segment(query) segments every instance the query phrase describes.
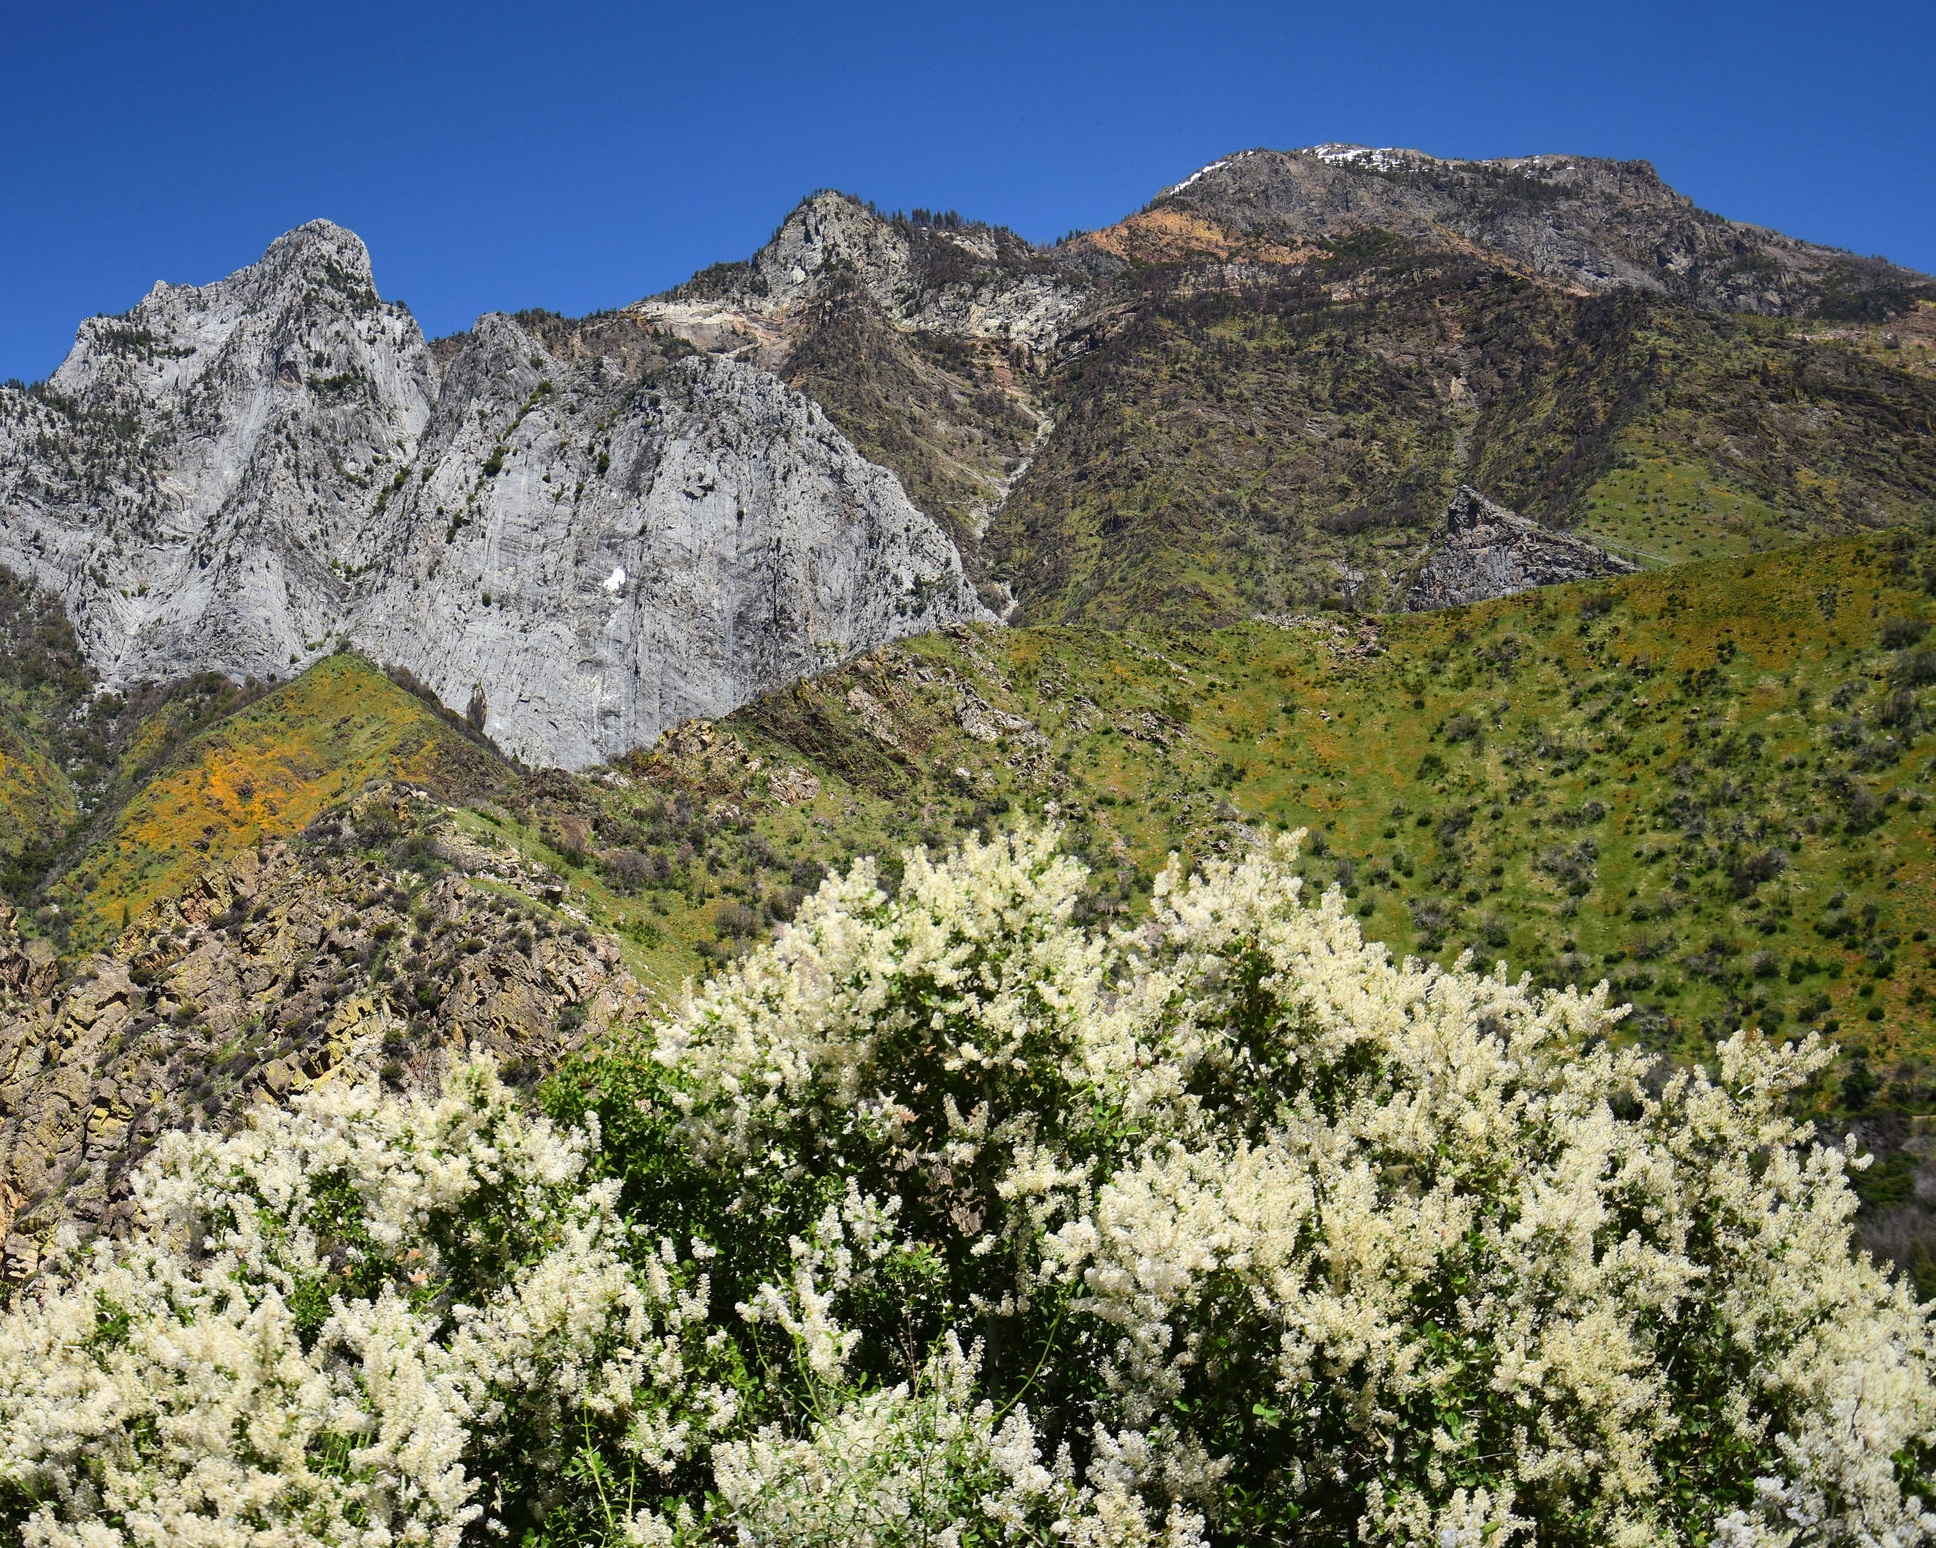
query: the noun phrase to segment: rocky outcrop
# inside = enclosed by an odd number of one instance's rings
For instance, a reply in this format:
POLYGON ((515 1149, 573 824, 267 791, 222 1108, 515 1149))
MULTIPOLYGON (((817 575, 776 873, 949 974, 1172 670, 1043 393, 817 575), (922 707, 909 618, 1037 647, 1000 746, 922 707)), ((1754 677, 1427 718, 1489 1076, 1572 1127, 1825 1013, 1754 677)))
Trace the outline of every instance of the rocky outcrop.
POLYGON ((1417 571, 1405 599, 1406 611, 1419 611, 1459 606, 1539 587, 1605 575, 1633 573, 1637 567, 1575 536, 1552 530, 1506 509, 1468 486, 1460 486, 1446 510, 1443 527, 1417 571))
POLYGON ((0 899, 0 1006, 12 1001, 36 1002, 51 997, 58 982, 58 954, 51 943, 43 939, 22 937, 18 928, 18 916, 10 905, 0 899))
POLYGON ((364 245, 348 231, 317 221, 278 239, 260 262, 208 287, 159 285, 125 317, 90 319, 51 381, 32 393, 0 389, 0 564, 35 578, 62 598, 97 677, 116 685, 210 668, 241 677, 283 673, 313 658, 340 631, 355 600, 355 580, 377 559, 389 535, 380 520, 384 486, 413 455, 436 401, 436 367, 409 312, 377 298, 364 245))
POLYGON ((1251 150, 1215 162, 1159 196, 1155 206, 1191 214, 1237 234, 1268 233, 1292 243, 1378 230, 1434 246, 1463 245, 1499 255, 1534 275, 1588 292, 1633 287, 1658 291, 1709 309, 1783 315, 1874 316, 1913 309, 1917 297, 1936 299, 1936 279, 1900 267, 1712 215, 1666 184, 1648 162, 1546 154, 1484 161, 1439 158, 1416 151, 1331 144, 1290 151, 1251 150))
POLYGON ((855 283, 896 326, 966 340, 994 341, 1036 354, 1049 354, 1087 299, 1089 283, 1084 273, 1052 249, 1039 249, 1006 229, 976 223, 889 218, 850 195, 829 191, 812 195, 792 211, 770 241, 746 263, 719 265, 670 293, 637 303, 632 311, 712 352, 735 352, 776 370, 783 366, 800 333, 809 304, 834 284, 855 283))
MULTIPOLYGON (((395 1083, 435 1087, 452 1058, 487 1050, 515 1074, 535 1078, 582 1037, 647 1010, 645 994, 621 965, 616 946, 575 922, 564 883, 509 851, 471 839, 430 802, 403 788, 378 786, 292 844, 270 844, 240 856, 151 913, 55 993, 50 959, 25 994, 0 1000, 0 1226, 9 1277, 31 1272, 45 1237, 64 1221, 88 1231, 114 1228, 128 1213, 127 1177, 163 1131, 233 1121, 247 1105, 356 1070, 395 1083)), ((10 959, 0 939, 0 978, 10 959)))
POLYGON ((212 669, 241 679, 293 673, 344 639, 417 674, 458 710, 487 705, 491 732, 527 760, 583 766, 645 742, 683 715, 726 712, 766 687, 896 637, 983 614, 950 540, 910 503, 892 475, 866 462, 807 399, 746 365, 638 348, 638 325, 616 353, 553 355, 538 335, 505 318, 487 317, 442 370, 406 310, 377 297, 365 248, 351 233, 319 221, 278 240, 261 262, 209 287, 159 286, 125 318, 91 320, 51 382, 36 390, 0 389, 0 562, 59 594, 97 674, 112 686, 212 669))
POLYGON ((490 317, 454 362, 417 466, 395 496, 392 546, 349 628, 356 643, 380 659, 408 665, 450 704, 467 709, 477 694, 490 736, 527 760, 581 768, 652 742, 663 728, 693 716, 721 716, 761 692, 883 642, 983 614, 952 542, 909 501, 894 476, 862 458, 815 405, 768 374, 736 361, 695 356, 642 381, 627 380, 599 360, 568 368, 508 318, 490 317))

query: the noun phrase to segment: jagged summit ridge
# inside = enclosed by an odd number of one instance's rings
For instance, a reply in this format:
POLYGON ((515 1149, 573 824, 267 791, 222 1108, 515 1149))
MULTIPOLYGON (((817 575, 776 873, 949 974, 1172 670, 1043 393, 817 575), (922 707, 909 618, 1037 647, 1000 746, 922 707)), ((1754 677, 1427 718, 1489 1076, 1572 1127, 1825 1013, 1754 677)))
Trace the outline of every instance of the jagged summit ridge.
POLYGON ((257 263, 207 286, 158 285, 127 315, 83 323, 72 351, 41 394, 0 397, 0 563, 31 574, 59 593, 98 672, 110 683, 204 668, 258 677, 305 659, 339 627, 350 599, 349 577, 371 565, 382 545, 377 481, 414 452, 434 403, 437 374, 414 318, 377 297, 364 244, 344 229, 319 220, 282 236, 257 263))
POLYGON ((1330 143, 1287 151, 1251 149, 1215 161, 1158 196, 1156 206, 1175 206, 1240 233, 1272 232, 1291 241, 1331 239, 1377 229, 1419 242, 1471 244, 1501 255, 1541 278, 1593 292, 1624 286, 1656 290, 1710 309, 1785 315, 1862 315, 1920 293, 1936 299, 1936 282, 1926 275, 1711 214, 1668 185, 1649 162, 1550 153, 1486 160, 1443 158, 1415 150, 1330 143))
POLYGON ((983 616, 950 541, 797 392, 718 361, 676 367, 661 354, 626 372, 605 358, 563 359, 508 318, 486 318, 443 371, 407 310, 377 296, 365 246, 342 227, 315 221, 280 238, 257 263, 209 286, 159 285, 125 317, 90 320, 57 375, 40 390, 0 392, 0 565, 28 574, 61 596, 96 673, 110 685, 212 669, 240 678, 288 674, 344 642, 416 671, 461 710, 480 695, 505 746, 532 761, 584 765, 651 740, 668 720, 723 712, 791 676, 907 633, 983 616))
POLYGON ((673 330, 704 349, 733 351, 773 368, 783 368, 813 299, 841 286, 857 286, 897 327, 1021 345, 1036 352, 1048 352, 1084 303, 1087 285, 1078 271, 1005 229, 976 223, 938 224, 891 219, 852 195, 824 190, 801 201, 764 246, 745 263, 720 265, 665 294, 636 303, 636 315, 673 330))

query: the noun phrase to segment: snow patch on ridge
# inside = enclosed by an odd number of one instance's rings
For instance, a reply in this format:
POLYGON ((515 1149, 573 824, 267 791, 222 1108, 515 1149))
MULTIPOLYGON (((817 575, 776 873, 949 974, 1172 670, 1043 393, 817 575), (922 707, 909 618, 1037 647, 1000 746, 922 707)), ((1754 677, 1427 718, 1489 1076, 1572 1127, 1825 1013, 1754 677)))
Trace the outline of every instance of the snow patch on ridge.
POLYGON ((1183 191, 1201 179, 1254 153, 1246 150, 1215 161, 1199 169, 1178 183, 1162 191, 1165 196, 1183 191))
POLYGON ((1439 160, 1419 152, 1397 148, 1374 148, 1333 142, 1310 147, 1307 153, 1329 164, 1365 165, 1381 171, 1398 169, 1412 162, 1439 160))

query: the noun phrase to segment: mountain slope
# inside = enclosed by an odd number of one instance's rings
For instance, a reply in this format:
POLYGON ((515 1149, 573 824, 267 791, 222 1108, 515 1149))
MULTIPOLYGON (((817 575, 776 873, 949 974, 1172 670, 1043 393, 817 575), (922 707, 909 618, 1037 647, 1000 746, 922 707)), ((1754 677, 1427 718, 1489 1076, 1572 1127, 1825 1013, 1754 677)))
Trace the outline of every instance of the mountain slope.
POLYGON ((1058 426, 989 529, 984 550, 1036 621, 1115 623, 1151 615, 1210 624, 1332 600, 1387 608, 1458 483, 1469 483, 1513 509, 1658 564, 1924 517, 1936 508, 1936 378, 1840 333, 1702 311, 1637 290, 1582 297, 1534 283, 1478 255, 1370 236, 1285 264, 1193 262, 1136 270, 1113 281, 1046 381, 1047 410, 1058 426))
MULTIPOLYGON (((206 287, 160 286, 123 319, 91 319, 48 384, 0 390, 0 563, 60 597, 94 678, 123 692, 202 670, 265 683, 349 643, 410 672, 520 758, 583 768, 882 642, 973 619, 1214 625, 1326 603, 1373 610, 1398 606, 1458 486, 1649 565, 1920 519, 1936 507, 1936 281, 1699 212, 1642 165, 1546 156, 1492 164, 1321 146, 1226 158, 1114 228, 1046 248, 951 214, 886 215, 844 194, 810 196, 747 262, 717 265, 674 291, 592 319, 488 316, 463 337, 426 344, 406 310, 379 299, 362 243, 325 221, 288 233, 257 264, 206 287)), ((60 782, 22 743, 8 753, 43 795, 60 782)))
POLYGON ((1936 506, 1928 426, 1936 423, 1936 280, 1702 213, 1642 166, 1549 157, 1495 165, 1326 148, 1230 157, 1116 226, 1036 252, 995 226, 885 215, 841 194, 814 195, 748 263, 721 266, 631 311, 700 349, 763 365, 810 393, 864 452, 890 468, 952 535, 987 601, 1013 618, 1113 624, 1149 616, 1210 625, 1324 600, 1391 607, 1458 483, 1652 565, 1919 518, 1936 506))
MULTIPOLYGON (((1247 848, 1278 827, 1307 826, 1306 876, 1343 889, 1373 939, 1449 961, 1466 949, 1549 983, 1605 979, 1634 1009, 1620 1035, 1681 1060, 1703 1058, 1736 1025, 1825 1030, 1851 1053, 1814 1103, 1862 1132, 1885 1159, 1865 1182, 1876 1242, 1936 1282, 1936 1229, 1911 1196, 1924 1157, 1909 1117, 1928 1105, 1936 1059, 1936 863, 1927 816, 1936 797, 1936 539, 1900 531, 1537 591, 1466 607, 1373 620, 1310 615, 1213 631, 962 628, 889 646, 587 775, 491 771, 461 739, 444 791, 458 810, 362 778, 424 771, 420 760, 361 755, 403 745, 375 709, 392 693, 406 727, 416 703, 352 657, 338 657, 216 727, 178 769, 162 774, 54 892, 75 914, 70 943, 101 942, 104 956, 20 1023, 22 1047, 52 1047, 49 1014, 73 1025, 151 954, 173 978, 199 961, 293 960, 222 881, 310 828, 277 871, 286 900, 310 893, 344 925, 311 942, 319 963, 240 997, 265 1028, 205 1112, 217 1116, 282 1067, 327 1069, 340 1004, 378 1018, 359 1058, 433 1071, 442 1040, 473 1026, 448 964, 421 946, 423 890, 453 870, 520 912, 502 926, 450 925, 438 948, 461 965, 470 935, 489 946, 521 918, 604 934, 646 992, 664 996, 784 922, 830 866, 878 853, 891 888, 901 848, 1047 818, 1092 868, 1082 916, 1133 920, 1171 850, 1191 861, 1247 848), (231 756, 273 773, 299 749, 343 754, 241 828, 218 786, 231 756), (118 945, 109 904, 149 887, 118 945), (396 945, 373 931, 395 915, 396 945)), ((149 1139, 232 1032, 204 1027, 205 998, 180 978, 147 1041, 126 1044, 173 1072, 144 1098, 149 1139)), ((542 1065, 571 1030, 562 987, 525 1001, 528 970, 485 953, 458 976, 514 996, 502 1046, 542 1065)), ((0 1096, 0 1116, 34 1110, 37 1153, 67 1155, 87 1102, 62 1094, 124 1045, 103 1033, 32 1099, 0 1096)), ((0 986, 46 973, 20 949, 0 953, 0 986)))
POLYGON ((1096 867, 1099 905, 1128 908, 1170 848, 1194 859, 1248 841, 1253 827, 1310 826, 1312 874, 1349 885, 1372 934, 1402 952, 1495 954, 1554 982, 1612 973, 1644 1007, 1634 1029, 1688 1054, 1747 1017, 1874 1027, 1878 1059, 1936 1057, 1936 963, 1913 935, 1936 927, 1936 870, 1925 814, 1936 797, 1935 543, 1903 532, 1526 593, 1470 607, 1349 622, 1319 616, 1217 631, 1119 634, 1089 629, 965 630, 908 642, 779 693, 623 766, 634 784, 528 784, 509 801, 542 823, 572 819, 583 867, 612 881, 620 918, 628 895, 706 911, 718 897, 756 906, 781 895, 798 867, 1048 813, 1096 867))
POLYGON ((202 670, 269 679, 351 640, 414 672, 461 710, 481 692, 495 737, 538 761, 583 764, 651 739, 670 720, 729 709, 756 690, 901 633, 980 615, 953 544, 803 398, 742 364, 687 360, 634 336, 617 353, 557 358, 509 318, 487 317, 442 367, 405 311, 377 299, 362 243, 320 221, 279 240, 260 263, 206 288, 160 286, 127 317, 89 322, 56 377, 36 390, 0 389, 0 562, 60 594, 96 676, 115 687, 202 670))
POLYGON ((462 734, 426 703, 356 656, 338 655, 225 718, 189 742, 114 810, 104 814, 67 869, 46 892, 72 951, 98 946, 161 900, 174 897, 208 868, 279 835, 292 835, 371 780, 397 780, 453 798, 482 796, 510 774, 499 757, 462 734))
POLYGON ((586 1034, 642 1013, 647 1004, 610 941, 595 941, 557 901, 563 890, 555 878, 462 832, 428 799, 380 782, 291 844, 267 839, 228 851, 53 990, 35 952, 0 915, 0 1232, 7 1280, 29 1275, 60 1225, 115 1230, 132 1215, 127 1176, 162 1133, 196 1123, 225 1125, 261 1098, 279 1098, 354 1070, 396 1083, 434 1086, 453 1060, 489 1051, 513 1079, 533 1080, 586 1034))

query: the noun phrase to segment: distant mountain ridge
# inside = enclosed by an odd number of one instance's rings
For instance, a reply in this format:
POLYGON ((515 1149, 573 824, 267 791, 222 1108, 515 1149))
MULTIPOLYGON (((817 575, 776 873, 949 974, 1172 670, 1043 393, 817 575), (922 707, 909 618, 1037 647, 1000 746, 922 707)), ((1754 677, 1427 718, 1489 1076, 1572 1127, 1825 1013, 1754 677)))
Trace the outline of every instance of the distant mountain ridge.
POLYGON ((1547 155, 1487 163, 1330 145, 1237 154, 1204 168, 1116 226, 1048 247, 955 216, 889 216, 843 193, 810 196, 750 260, 715 265, 669 293, 590 319, 495 314, 433 348, 405 310, 378 297, 363 243, 326 221, 289 232, 256 264, 207 287, 160 285, 126 317, 90 319, 56 376, 33 389, 0 388, 0 562, 59 596, 101 681, 292 674, 343 642, 407 669, 523 759, 582 768, 889 640, 967 620, 1217 624, 1315 606, 1400 607, 1455 491, 1467 485, 1544 526, 1648 564, 1896 522, 1936 511, 1936 280, 1701 212, 1644 164, 1547 155))
POLYGON ((1479 161, 1446 159, 1411 150, 1330 144, 1287 152, 1251 149, 1211 164, 1158 196, 1151 208, 1183 208, 1246 236, 1263 232, 1298 240, 1336 238, 1376 229, 1417 241, 1460 240, 1503 255, 1543 278, 1597 292, 1624 286, 1656 291, 1707 309, 1761 314, 1877 320, 1936 293, 1930 276, 1708 213, 1666 184, 1650 163, 1553 154, 1479 161))

